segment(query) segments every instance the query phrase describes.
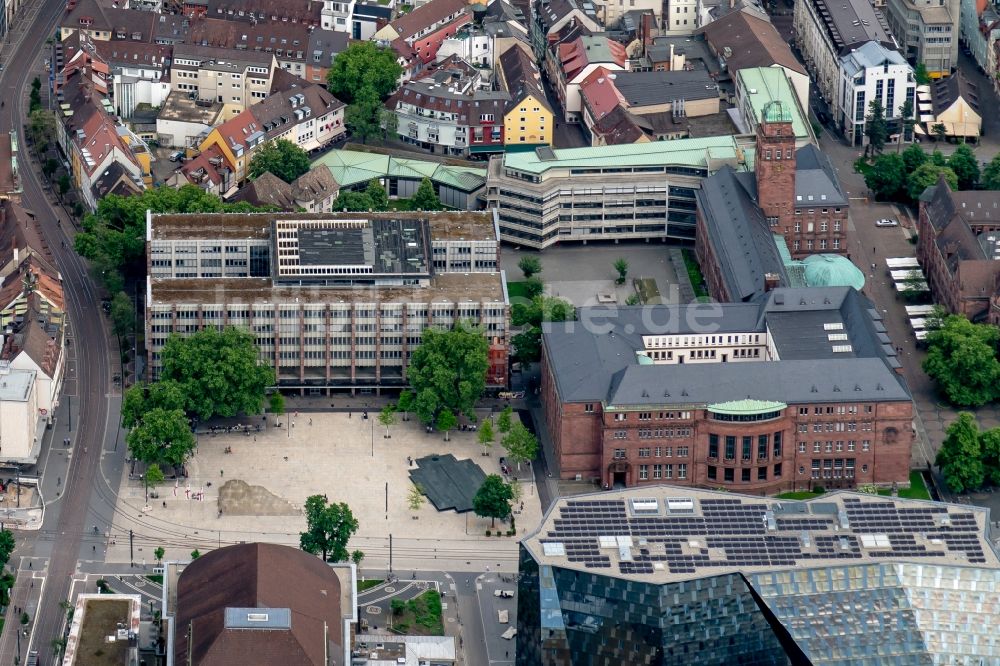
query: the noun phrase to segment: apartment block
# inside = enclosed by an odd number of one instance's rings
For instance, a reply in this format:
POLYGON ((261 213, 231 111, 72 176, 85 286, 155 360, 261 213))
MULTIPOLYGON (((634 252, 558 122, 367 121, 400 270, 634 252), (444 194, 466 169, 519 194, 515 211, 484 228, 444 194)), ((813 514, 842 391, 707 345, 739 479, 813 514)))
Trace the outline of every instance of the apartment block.
POLYGON ((487 206, 499 210, 500 239, 516 244, 541 249, 563 242, 597 240, 658 239, 694 240, 695 231, 695 193, 702 180, 728 164, 741 172, 752 168, 753 141, 744 143, 733 135, 613 146, 567 149, 538 148, 529 152, 511 152, 491 158, 487 180, 487 206))
POLYGON ((149 215, 147 222, 148 278, 145 320, 152 377, 160 371, 160 353, 170 333, 188 334, 206 326, 237 326, 254 332, 263 361, 273 364, 280 387, 312 394, 405 387, 409 355, 420 343, 424 329, 466 322, 480 326, 490 341, 489 386, 506 386, 510 323, 505 278, 499 268, 499 243, 495 215, 487 212, 399 213, 149 215))
POLYGON ((224 105, 223 117, 229 118, 243 111, 248 107, 267 98, 271 91, 273 72, 278 65, 272 53, 252 51, 238 51, 231 49, 184 44, 174 46, 170 75, 171 89, 183 92, 198 100, 208 103, 219 103, 224 105))
POLYGON ((885 10, 889 26, 906 58, 915 63, 924 63, 931 78, 947 77, 958 64, 958 44, 960 32, 960 0, 887 0, 885 10))

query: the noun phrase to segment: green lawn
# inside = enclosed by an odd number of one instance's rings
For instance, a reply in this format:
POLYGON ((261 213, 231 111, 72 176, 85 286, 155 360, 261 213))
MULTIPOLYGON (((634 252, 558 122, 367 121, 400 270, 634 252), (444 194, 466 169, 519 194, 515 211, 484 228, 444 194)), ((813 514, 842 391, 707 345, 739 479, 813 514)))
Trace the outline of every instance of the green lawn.
POLYGON ((790 492, 779 494, 778 499, 806 500, 821 496, 824 493, 815 493, 807 491, 797 491, 795 492, 790 492))
POLYGON ((641 304, 661 304, 662 300, 654 279, 650 278, 640 278, 633 281, 637 290, 641 304))
MULTIPOLYGON (((900 489, 898 493, 900 498, 913 499, 930 500, 931 498, 926 486, 921 471, 910 471, 910 488, 906 489, 900 489)), ((884 496, 891 495, 891 489, 881 489, 878 494, 884 496)))
POLYGON ((692 249, 683 249, 682 252, 686 269, 696 297, 707 297, 708 294, 703 275, 696 258, 692 249))
POLYGON ((376 587, 384 582, 383 580, 375 579, 368 580, 358 581, 357 586, 359 593, 372 588, 376 587))
POLYGON ((398 603, 392 612, 392 632, 399 634, 434 636, 444 636, 444 630, 441 615, 442 611, 440 595, 437 591, 432 589, 406 602, 398 603))
POLYGON ((163 583, 163 576, 159 574, 153 575, 146 575, 145 578, 157 584, 162 585, 163 583))
POLYGON ((526 281, 507 281, 509 299, 519 298, 528 299, 527 292, 525 288, 526 281))

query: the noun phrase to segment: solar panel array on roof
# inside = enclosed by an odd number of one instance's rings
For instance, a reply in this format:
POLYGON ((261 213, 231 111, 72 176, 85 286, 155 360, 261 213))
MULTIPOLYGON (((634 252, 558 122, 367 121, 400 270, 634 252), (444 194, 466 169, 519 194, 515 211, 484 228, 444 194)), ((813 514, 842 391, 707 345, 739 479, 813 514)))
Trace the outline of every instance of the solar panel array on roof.
POLYGON ((627 510, 625 500, 571 500, 561 505, 542 543, 562 542, 568 561, 589 568, 610 568, 615 555, 620 574, 650 574, 663 567, 673 574, 693 574, 701 567, 789 567, 806 564, 811 560, 855 560, 895 558, 964 557, 970 563, 986 563, 975 514, 967 512, 949 512, 949 507, 924 505, 898 506, 892 501, 863 501, 858 498, 845 498, 843 511, 835 502, 817 504, 810 513, 780 509, 777 503, 729 498, 693 500, 681 515, 669 510, 662 515, 627 510), (633 541, 627 557, 620 556, 622 547, 629 540, 633 541))

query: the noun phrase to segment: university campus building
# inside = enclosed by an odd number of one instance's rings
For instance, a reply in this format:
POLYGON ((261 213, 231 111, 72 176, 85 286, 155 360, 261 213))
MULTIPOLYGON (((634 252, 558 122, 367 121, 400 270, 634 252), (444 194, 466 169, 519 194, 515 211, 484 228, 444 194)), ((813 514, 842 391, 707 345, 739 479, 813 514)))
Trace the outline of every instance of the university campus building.
POLYGON ((894 348, 874 304, 851 287, 773 289, 752 302, 609 308, 579 308, 577 322, 549 323, 543 334, 541 397, 546 424, 561 478, 598 481, 604 488, 660 484, 716 488, 761 495, 814 488, 850 488, 864 484, 907 484, 911 458, 913 406, 894 348))
POLYGON ((145 320, 151 378, 159 374, 161 351, 171 333, 187 334, 208 326, 234 326, 253 331, 263 360, 273 364, 280 387, 316 394, 333 390, 365 391, 406 386, 406 363, 428 326, 450 327, 461 320, 481 327, 490 340, 488 386, 507 386, 509 339, 509 312, 505 277, 499 269, 499 246, 496 220, 492 212, 396 212, 312 214, 280 213, 151 215, 147 219, 148 276, 145 320))
POLYGON ((993 627, 1000 608, 1000 560, 992 548, 989 509, 838 491, 806 502, 768 499, 732 493, 660 485, 558 499, 535 531, 520 542, 516 665, 521 666, 574 666, 585 664, 731 665, 995 663, 1000 657, 1000 641, 993 627))

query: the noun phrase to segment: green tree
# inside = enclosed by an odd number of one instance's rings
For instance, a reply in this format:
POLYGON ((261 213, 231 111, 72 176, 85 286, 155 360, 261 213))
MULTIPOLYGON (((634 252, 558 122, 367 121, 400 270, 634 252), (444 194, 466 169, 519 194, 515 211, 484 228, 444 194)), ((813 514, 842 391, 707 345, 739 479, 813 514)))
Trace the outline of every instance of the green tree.
POLYGON ((980 177, 980 172, 978 160, 976 156, 968 145, 964 143, 958 146, 952 155, 948 158, 948 166, 956 175, 959 189, 964 190, 974 189, 978 184, 980 177))
POLYGON ((32 81, 31 86, 32 91, 40 91, 42 84, 40 78, 36 76, 32 81))
POLYGON ((575 308, 565 300, 553 297, 535 296, 529 304, 520 303, 513 306, 512 311, 512 323, 516 326, 527 326, 526 330, 512 338, 512 343, 514 347, 514 358, 519 362, 536 362, 540 360, 542 330, 545 323, 569 321, 575 319, 575 308))
POLYGON ((939 149, 935 149, 929 156, 929 163, 935 166, 943 167, 947 167, 948 163, 947 159, 939 149))
POLYGON ((191 560, 195 560, 199 558, 201 555, 200 551, 197 548, 190 553, 190 556, 191 560))
POLYGON ((921 166, 909 175, 907 187, 910 198, 915 201, 917 201, 926 188, 936 184, 940 175, 944 175, 945 178, 952 190, 957 190, 957 175, 948 167, 939 166, 929 163, 921 166))
POLYGON ((383 48, 370 41, 357 41, 350 44, 347 49, 337 54, 334 58, 327 76, 329 92, 345 103, 350 104, 365 91, 372 91, 377 99, 384 99, 395 90, 403 71, 397 60, 395 52, 390 48, 383 48))
POLYGON ((512 420, 513 410, 508 404, 500 413, 497 422, 497 428, 501 434, 509 433, 512 425, 512 420))
POLYGON ((249 212, 261 210, 245 203, 225 204, 216 196, 194 185, 186 185, 180 188, 162 187, 148 189, 138 195, 128 197, 109 195, 99 200, 96 211, 84 217, 81 231, 75 235, 74 245, 77 252, 90 261, 96 275, 101 276, 112 294, 121 288, 110 289, 109 282, 121 282, 122 275, 142 275, 145 270, 145 239, 147 210, 154 213, 249 212))
POLYGON ((925 278, 920 270, 911 270, 902 281, 903 287, 902 295, 907 301, 912 301, 922 296, 925 291, 924 286, 925 282, 925 278))
POLYGON ((491 518, 491 527, 495 526, 496 519, 505 519, 511 515, 511 504, 513 497, 510 488, 499 475, 493 474, 487 476, 473 498, 473 510, 477 516, 491 518))
POLYGON ((389 438, 389 427, 396 424, 395 406, 389 404, 382 409, 378 417, 379 424, 386 428, 386 433, 385 438, 389 438))
POLYGON ((415 399, 414 394, 410 391, 402 391, 397 402, 397 409, 403 413, 403 420, 404 422, 409 420, 408 413, 414 409, 414 405, 415 399))
POLYGON ((526 279, 542 271, 542 266, 540 261, 537 257, 530 255, 524 255, 518 262, 518 266, 526 279))
POLYGON ((140 423, 133 427, 127 437, 128 449, 135 459, 148 463, 178 465, 183 464, 195 447, 196 441, 191 431, 189 423, 183 411, 155 408, 145 413, 140 423))
POLYGON ((412 210, 425 211, 434 211, 444 209, 435 191, 429 178, 425 177, 415 193, 410 199, 409 203, 412 210))
POLYGON ((277 139, 257 148, 250 162, 248 173, 249 179, 255 179, 268 171, 287 183, 291 183, 310 170, 310 160, 307 152, 287 139, 277 139))
POLYGON ((982 184, 985 189, 992 190, 1000 190, 1000 152, 994 156, 985 168, 982 175, 982 184))
POLYGON ((214 416, 231 417, 240 414, 255 414, 261 412, 265 389, 275 383, 273 368, 260 363, 253 334, 230 326, 221 332, 214 328, 206 328, 186 337, 171 335, 163 349, 161 379, 178 381, 187 399, 186 410, 204 421, 214 416))
POLYGON ((352 103, 348 105, 345 111, 345 124, 355 139, 361 139, 363 144, 370 138, 376 138, 383 135, 384 129, 381 122, 385 108, 380 100, 373 91, 366 89, 359 92, 352 103))
POLYGON ((268 397, 268 404, 269 410, 277 417, 279 417, 285 413, 285 400, 283 395, 278 391, 273 391, 268 397))
POLYGON ((989 485, 995 486, 1000 485, 1000 428, 994 428, 981 432, 980 440, 984 470, 986 481, 989 485))
POLYGON ((483 448, 485 454, 487 449, 492 447, 495 436, 492 424, 489 420, 485 420, 480 426, 477 435, 477 439, 479 443, 483 448))
POLYGON ((158 564, 162 562, 162 560, 165 555, 165 550, 161 545, 154 550, 154 558, 158 564))
POLYGON ((132 428, 141 421, 144 415, 153 409, 174 410, 184 410, 186 399, 180 385, 171 381, 161 381, 147 385, 135 384, 125 392, 121 410, 122 424, 125 428, 132 428))
POLYGON ((918 63, 914 69, 915 78, 917 85, 929 85, 932 81, 926 66, 923 62, 918 63))
POLYGON ((629 268, 629 264, 627 260, 620 256, 613 264, 614 270, 618 273, 618 277, 616 281, 619 284, 624 284, 629 268))
POLYGON ((372 205, 372 210, 379 211, 384 211, 388 209, 389 205, 389 201, 387 192, 378 179, 374 178, 369 181, 365 193, 371 201, 372 205))
POLYGON ((888 130, 885 115, 885 111, 879 99, 874 99, 870 101, 868 108, 868 114, 865 119, 865 126, 864 133, 868 140, 866 148, 866 155, 869 149, 872 155, 882 152, 888 135, 888 130))
POLYGON ((872 192, 876 200, 887 201, 897 200, 906 191, 907 175, 903 158, 899 155, 890 153, 884 153, 877 156, 869 167, 864 172, 865 183, 872 192))
POLYGON ((47 148, 52 139, 56 136, 55 131, 55 119, 53 114, 49 111, 42 109, 37 109, 30 113, 28 128, 29 135, 36 148, 40 152, 44 152, 47 148))
POLYGON ((902 152, 902 157, 905 168, 905 174, 913 173, 919 167, 928 162, 929 158, 927 154, 919 144, 913 143, 902 152))
POLYGON ((46 178, 50 178, 58 169, 59 165, 59 161, 54 158, 47 158, 42 166, 42 170, 43 174, 46 178))
POLYGON ((946 139, 947 131, 946 126, 942 123, 936 123, 930 128, 934 136, 936 141, 943 141, 946 139))
POLYGON ((1000 330, 991 325, 974 324, 962 316, 952 315, 945 319, 941 327, 929 333, 927 337, 928 352, 923 364, 923 369, 937 384, 940 391, 952 404, 960 406, 979 406, 991 401, 997 396, 997 387, 1000 380, 1000 365, 996 357, 996 346, 1000 336, 1000 330))
POLYGON ((937 454, 935 463, 941 468, 946 484, 953 492, 960 493, 981 487, 985 477, 983 462, 983 455, 978 425, 973 414, 966 412, 961 412, 958 417, 947 429, 945 438, 937 454))
POLYGON ((521 423, 517 422, 512 425, 509 432, 502 438, 501 444, 508 453, 508 457, 516 463, 520 469, 520 463, 531 461, 537 456, 539 443, 536 437, 521 423))
POLYGON ((117 292, 111 302, 110 316, 114 333, 119 337, 123 338, 127 337, 133 333, 136 314, 132 301, 124 291, 117 292))
POLYGON ((916 123, 913 100, 906 99, 900 109, 900 135, 897 144, 897 153, 899 152, 903 142, 912 140, 913 128, 916 123))
POLYGON ((3 568, 8 562, 12 554, 16 547, 16 540, 12 532, 7 529, 2 529, 0 532, 0 568, 3 568))
POLYGON ((523 284, 523 290, 527 298, 531 299, 542 294, 544 290, 544 285, 541 280, 533 276, 533 277, 526 279, 523 284))
POLYGON ((374 203, 367 193, 347 190, 342 190, 331 206, 333 211, 366 212, 372 210, 376 210, 374 203))
POLYGON ((354 550, 351 554, 351 560, 356 566, 360 566, 361 562, 365 557, 365 553, 360 550, 354 550))
POLYGON ((35 89, 32 89, 29 95, 29 113, 33 113, 42 109, 40 91, 35 89))
POLYGON ((154 463, 147 467, 144 477, 144 483, 147 490, 163 482, 165 479, 164 473, 158 465, 154 463))
POLYGON ((71 181, 68 174, 64 174, 66 173, 60 175, 57 181, 57 185, 59 192, 60 196, 65 196, 68 192, 71 187, 71 181))
POLYGON ((436 424, 437 429, 445 433, 445 441, 450 441, 450 431, 458 426, 458 420, 454 413, 449 409, 445 409, 437 413, 436 424))
POLYGON ((489 366, 488 357, 488 343, 482 330, 459 321, 452 330, 425 329, 421 343, 411 354, 408 376, 414 395, 414 408, 422 422, 429 424, 434 423, 439 413, 446 410, 455 413, 461 413, 471 418, 474 416, 473 408, 485 388, 486 374, 489 366))
POLYGON ((415 512, 419 510, 425 501, 424 492, 423 488, 418 484, 413 484, 408 491, 407 500, 407 504, 410 510, 415 512))
POLYGON ((307 524, 306 531, 300 534, 300 548, 311 554, 321 554, 323 561, 336 562, 346 561, 350 556, 346 545, 360 525, 346 503, 328 503, 323 495, 312 495, 305 501, 305 512, 307 524))

